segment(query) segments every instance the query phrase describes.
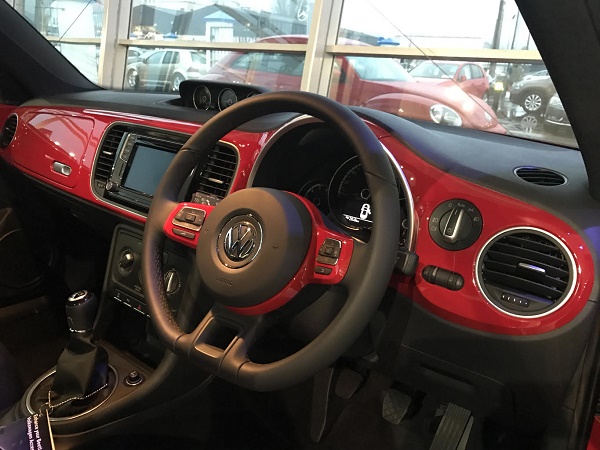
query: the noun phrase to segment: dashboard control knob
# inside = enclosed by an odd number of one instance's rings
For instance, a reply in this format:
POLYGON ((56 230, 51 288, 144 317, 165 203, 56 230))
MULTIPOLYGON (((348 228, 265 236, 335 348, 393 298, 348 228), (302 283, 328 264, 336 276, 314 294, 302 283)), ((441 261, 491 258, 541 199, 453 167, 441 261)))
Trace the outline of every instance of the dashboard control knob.
POLYGON ((127 248, 122 251, 118 264, 120 273, 128 275, 132 271, 135 260, 135 253, 131 249, 127 248))
POLYGON ((119 186, 118 183, 114 182, 109 180, 109 181, 106 182, 105 189, 110 192, 116 192, 119 190, 119 186))
POLYGON ((481 213, 475 205, 463 199, 451 199, 437 206, 431 215, 429 222, 429 233, 433 240, 441 247, 447 250, 461 250, 466 248, 473 244, 481 234, 483 222, 481 213))
POLYGON ((165 288, 167 295, 171 295, 176 293, 180 289, 181 281, 179 273, 175 269, 171 269, 166 272, 164 276, 165 288))
POLYGON ((136 370, 132 370, 126 377, 124 381, 124 383, 128 386, 135 386, 141 384, 144 380, 144 376, 136 370))

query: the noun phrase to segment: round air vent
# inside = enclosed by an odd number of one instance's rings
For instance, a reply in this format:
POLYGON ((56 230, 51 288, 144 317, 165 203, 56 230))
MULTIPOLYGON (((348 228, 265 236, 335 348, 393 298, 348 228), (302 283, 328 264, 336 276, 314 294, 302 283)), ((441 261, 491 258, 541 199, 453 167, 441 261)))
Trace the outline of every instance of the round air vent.
POLYGON ((495 307, 510 315, 521 317, 538 317, 549 314, 563 305, 572 294, 576 281, 575 259, 565 245, 556 237, 540 229, 524 227, 507 230, 493 237, 484 247, 478 256, 476 268, 477 282, 486 299, 495 307))
POLYGON ((4 149, 8 147, 13 139, 16 132, 18 119, 16 114, 11 114, 6 120, 0 132, 0 148, 4 149))
POLYGON ((528 167, 520 167, 515 169, 514 173, 523 180, 537 185, 546 186, 559 186, 567 183, 567 178, 563 175, 553 170, 544 168, 526 166, 528 167))

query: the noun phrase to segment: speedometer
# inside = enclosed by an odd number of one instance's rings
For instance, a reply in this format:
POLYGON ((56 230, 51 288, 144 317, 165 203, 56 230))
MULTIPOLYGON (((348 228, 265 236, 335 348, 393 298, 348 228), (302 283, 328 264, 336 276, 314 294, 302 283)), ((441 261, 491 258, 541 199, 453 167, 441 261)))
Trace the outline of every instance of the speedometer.
POLYGON ((329 204, 333 217, 342 225, 347 228, 354 230, 370 230, 372 227, 372 222, 373 212, 371 202, 371 196, 362 167, 357 157, 353 157, 341 165, 335 173, 331 181, 329 188, 329 204))
POLYGON ((328 186, 325 184, 318 181, 311 181, 307 183, 300 189, 299 194, 300 195, 306 198, 310 201, 322 211, 325 215, 329 214, 328 197, 328 186))

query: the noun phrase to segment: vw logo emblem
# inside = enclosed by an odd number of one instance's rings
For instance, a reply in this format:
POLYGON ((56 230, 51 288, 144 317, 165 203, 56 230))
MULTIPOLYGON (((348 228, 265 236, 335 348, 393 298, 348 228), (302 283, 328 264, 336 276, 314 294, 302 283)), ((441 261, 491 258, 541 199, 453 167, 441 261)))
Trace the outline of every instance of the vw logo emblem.
POLYGON ((225 253, 232 261, 237 262, 243 261, 251 255, 256 245, 257 233, 256 229, 253 224, 247 221, 241 221, 236 223, 226 232, 223 244, 225 253))
POLYGON ((255 259, 260 250, 262 245, 263 233, 261 225, 251 214, 246 214, 233 217, 224 224, 217 240, 216 250, 218 257, 222 264, 231 269, 238 269, 245 266, 255 259))

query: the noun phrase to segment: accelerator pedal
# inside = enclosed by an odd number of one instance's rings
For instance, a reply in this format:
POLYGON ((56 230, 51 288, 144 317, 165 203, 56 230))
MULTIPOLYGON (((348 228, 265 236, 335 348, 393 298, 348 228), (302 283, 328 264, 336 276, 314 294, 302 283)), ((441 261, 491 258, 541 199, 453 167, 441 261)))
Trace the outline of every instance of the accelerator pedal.
POLYGON ((429 450, 461 450, 466 448, 466 447, 473 423, 473 419, 471 411, 449 402, 446 409, 429 450))

